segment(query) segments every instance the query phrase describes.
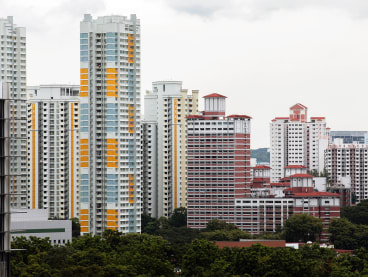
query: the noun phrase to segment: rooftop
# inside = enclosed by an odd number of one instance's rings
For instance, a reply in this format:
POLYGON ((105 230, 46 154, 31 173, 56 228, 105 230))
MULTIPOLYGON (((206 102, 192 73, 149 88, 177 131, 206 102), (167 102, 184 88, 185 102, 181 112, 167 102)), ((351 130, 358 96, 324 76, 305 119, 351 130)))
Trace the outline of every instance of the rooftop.
POLYGON ((247 118, 251 119, 251 117, 246 115, 230 115, 226 117, 229 118, 247 118))
POLYGON ((309 174, 293 174, 295 175, 291 175, 290 178, 312 178, 315 177, 309 174))
POLYGON ((295 193, 294 192, 293 197, 324 197, 328 196, 339 197, 339 194, 335 193, 325 192, 309 192, 305 193, 295 193))
POLYGON ((256 165, 256 166, 252 168, 254 169, 271 169, 271 167, 263 165, 256 165))
POLYGON ((217 93, 213 93, 208 95, 207 95, 202 98, 227 98, 227 97, 217 93))
POLYGON ((292 109, 307 109, 307 107, 299 103, 296 104, 289 108, 292 109))
POLYGON ((290 166, 288 166, 284 167, 289 169, 290 168, 307 168, 305 166, 299 165, 288 165, 290 166))

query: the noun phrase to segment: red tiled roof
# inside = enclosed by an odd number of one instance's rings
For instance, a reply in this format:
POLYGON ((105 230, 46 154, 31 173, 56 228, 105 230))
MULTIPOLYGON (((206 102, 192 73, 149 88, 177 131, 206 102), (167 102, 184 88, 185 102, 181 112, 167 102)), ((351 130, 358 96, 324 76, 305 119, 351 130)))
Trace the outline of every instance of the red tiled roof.
POLYGON ((286 183, 270 183, 271 186, 279 187, 283 187, 290 186, 290 183, 284 182, 286 183))
POLYGON ((293 197, 321 197, 332 196, 339 197, 339 194, 335 193, 325 192, 308 192, 306 193, 294 193, 293 197))
POLYGON ((291 109, 298 108, 307 109, 307 107, 299 103, 296 104, 289 108, 291 109))
POLYGON ((263 165, 256 165, 256 166, 252 168, 254 169, 271 169, 271 167, 263 165))
MULTIPOLYGON (((265 182, 265 180, 266 178, 261 178, 263 177, 259 178, 253 178, 253 182, 265 182)), ((270 178, 268 177, 267 177, 268 180, 270 178)))
POLYGON ((340 249, 333 249, 339 254, 344 253, 348 253, 352 255, 354 252, 354 250, 350 250, 340 249))
POLYGON ((311 121, 312 119, 321 120, 326 118, 324 117, 311 117, 311 121))
POLYGON ((216 245, 220 248, 229 247, 231 248, 236 247, 242 248, 240 247, 250 247, 253 245, 260 244, 264 246, 275 247, 284 247, 287 245, 286 244, 285 240, 249 240, 245 241, 216 241, 216 245))
POLYGON ((309 174, 293 174, 295 175, 291 175, 290 178, 312 178, 315 177, 309 174))
POLYGON ((185 118, 193 118, 204 119, 205 117, 201 115, 189 115, 185 118))
POLYGON ((282 120, 287 120, 290 118, 288 117, 276 117, 271 121, 282 120))
POLYGON ((290 177, 284 177, 279 180, 281 181, 290 181, 290 177))
POLYGON ((305 166, 299 165, 290 165, 288 166, 284 167, 286 168, 307 168, 305 166))
POLYGON ((227 97, 217 93, 213 93, 208 95, 207 95, 202 98, 227 98, 227 97))
POLYGON ((250 118, 251 120, 252 117, 245 115, 230 115, 226 117, 229 118, 250 118))

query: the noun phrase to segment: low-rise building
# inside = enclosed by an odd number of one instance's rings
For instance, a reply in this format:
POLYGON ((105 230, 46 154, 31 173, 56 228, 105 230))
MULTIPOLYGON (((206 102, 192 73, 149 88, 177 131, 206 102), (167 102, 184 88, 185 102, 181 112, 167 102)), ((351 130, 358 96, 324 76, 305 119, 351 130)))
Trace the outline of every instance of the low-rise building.
POLYGON ((57 245, 55 244, 63 245, 67 243, 72 241, 72 220, 48 220, 48 211, 45 209, 31 209, 27 210, 23 209, 16 209, 11 211, 11 238, 23 236, 27 238, 34 236, 40 238, 48 238, 52 245, 57 245))

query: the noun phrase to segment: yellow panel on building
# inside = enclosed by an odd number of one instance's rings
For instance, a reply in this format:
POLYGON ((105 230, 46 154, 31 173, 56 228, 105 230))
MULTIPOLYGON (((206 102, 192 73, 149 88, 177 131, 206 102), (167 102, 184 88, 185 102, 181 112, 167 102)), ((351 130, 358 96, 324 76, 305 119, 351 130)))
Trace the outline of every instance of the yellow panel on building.
POLYGON ((81 68, 80 71, 80 86, 80 97, 88 97, 88 68, 81 68))
POLYGON ((80 167, 88 167, 89 163, 88 164, 89 158, 89 154, 88 150, 89 146, 88 143, 88 139, 80 139, 80 149, 85 151, 81 151, 80 154, 80 158, 81 164, 80 162, 80 167))
POLYGON ((135 179, 133 174, 129 174, 129 197, 128 202, 130 203, 134 203, 134 189, 135 179))
POLYGON ((130 63, 134 63, 134 35, 128 34, 128 62, 130 63))
POLYGON ((106 72, 109 73, 118 73, 118 72, 117 68, 106 68, 106 72))

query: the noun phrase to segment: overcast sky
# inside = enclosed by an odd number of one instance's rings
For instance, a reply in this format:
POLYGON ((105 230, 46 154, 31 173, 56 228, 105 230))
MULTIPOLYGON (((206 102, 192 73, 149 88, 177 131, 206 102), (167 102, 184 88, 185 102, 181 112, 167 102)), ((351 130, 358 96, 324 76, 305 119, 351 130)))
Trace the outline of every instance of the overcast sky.
POLYGON ((215 92, 227 95, 227 114, 246 114, 252 116, 252 148, 269 147, 269 122, 276 116, 287 116, 289 107, 298 102, 309 107, 309 116, 325 116, 331 130, 367 130, 368 108, 368 0, 151 0, 64 0, 43 1, 39 0, 0 0, 0 18, 13 14, 15 23, 27 27, 27 71, 28 85, 59 83, 79 84, 79 23, 85 13, 90 13, 94 16, 115 14, 122 15, 136 14, 141 19, 142 41, 142 94, 151 87, 152 80, 182 80, 184 88, 200 90, 200 96, 215 92))

